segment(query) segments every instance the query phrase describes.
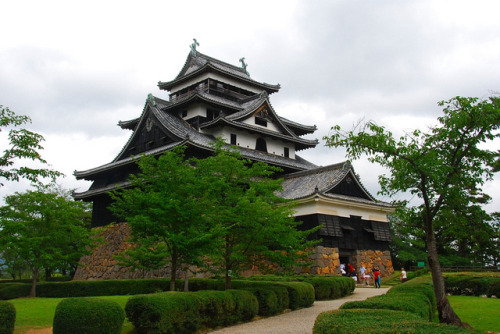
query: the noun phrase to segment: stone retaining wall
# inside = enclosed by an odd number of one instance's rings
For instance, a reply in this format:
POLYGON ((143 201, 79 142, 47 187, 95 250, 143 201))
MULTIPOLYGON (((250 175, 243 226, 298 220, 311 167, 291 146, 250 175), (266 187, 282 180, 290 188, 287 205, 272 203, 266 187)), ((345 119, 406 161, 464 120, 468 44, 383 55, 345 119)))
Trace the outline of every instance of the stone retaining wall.
MULTIPOLYGON (((168 267, 153 271, 145 272, 138 271, 132 272, 131 268, 119 266, 117 261, 114 257, 129 248, 135 246, 130 241, 130 229, 127 223, 119 223, 100 228, 98 234, 103 240, 102 244, 94 250, 92 254, 81 258, 81 264, 78 268, 74 277, 75 280, 123 279, 138 278, 161 278, 170 276, 170 271, 168 267)), ((297 273, 303 273, 325 275, 341 275, 340 269, 339 252, 338 248, 331 248, 320 246, 316 246, 311 257, 313 264, 309 267, 297 269, 297 273)), ((378 267, 381 271, 383 276, 389 276, 394 271, 392 265, 391 257, 389 251, 368 250, 357 250, 352 257, 352 263, 358 270, 362 263, 370 274, 373 267, 378 267)), ((198 272, 195 277, 201 277, 208 276, 208 273, 198 272)), ((257 274, 257 271, 249 270, 243 275, 257 274)), ((179 273, 178 277, 183 277, 183 273, 179 273)))

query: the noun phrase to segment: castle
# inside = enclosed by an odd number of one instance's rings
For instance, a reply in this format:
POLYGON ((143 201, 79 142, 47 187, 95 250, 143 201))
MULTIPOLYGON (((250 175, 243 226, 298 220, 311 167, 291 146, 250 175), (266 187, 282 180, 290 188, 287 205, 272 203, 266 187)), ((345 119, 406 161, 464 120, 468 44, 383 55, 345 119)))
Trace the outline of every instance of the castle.
MULTIPOLYGON (((93 202, 92 227, 101 227, 117 221, 108 208, 111 202, 108 192, 126 184, 129 175, 139 171, 133 157, 143 154, 157 156, 178 146, 187 146, 186 155, 202 158, 213 154, 215 138, 223 138, 227 144, 238 148, 244 158, 280 167, 283 171, 280 177, 284 179, 282 197, 295 200, 295 218, 303 222, 302 227, 308 229, 319 225, 323 226, 311 237, 323 240, 316 247, 313 257, 314 265, 306 270, 311 273, 324 274, 340 274, 340 264, 350 263, 356 266, 379 267, 386 276, 393 271, 389 248, 391 236, 386 215, 394 210, 390 204, 378 201, 366 190, 349 161, 342 162, 320 167, 300 157, 298 153, 303 150, 315 148, 319 141, 303 137, 316 131, 316 126, 300 124, 280 116, 270 103, 270 96, 279 91, 280 86, 257 81, 249 75, 244 57, 240 59, 241 66, 236 66, 205 55, 196 50, 196 40, 183 67, 175 79, 158 83, 159 90, 168 91, 168 98, 162 98, 149 94, 141 114, 138 118, 117 123, 121 128, 132 131, 130 138, 113 161, 104 165, 84 171, 75 171, 76 178, 94 182, 87 191, 74 194, 74 199, 93 202)), ((127 226, 118 223, 101 232, 109 243, 96 250, 94 254, 83 259, 84 265, 78 269, 75 279, 131 278, 136 276, 125 268, 119 268, 111 255, 127 247, 127 226)), ((149 277, 163 276, 163 272, 154 272, 149 277)))

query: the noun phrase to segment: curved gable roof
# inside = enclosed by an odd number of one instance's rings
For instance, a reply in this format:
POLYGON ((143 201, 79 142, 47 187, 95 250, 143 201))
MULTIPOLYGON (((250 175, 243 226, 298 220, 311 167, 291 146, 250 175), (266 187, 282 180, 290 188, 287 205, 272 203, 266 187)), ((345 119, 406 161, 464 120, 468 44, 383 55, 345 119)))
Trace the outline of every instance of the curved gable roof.
POLYGON ((257 87, 271 93, 277 92, 280 88, 279 84, 275 85, 259 82, 252 79, 244 69, 221 61, 198 52, 196 52, 196 56, 193 56, 190 52, 183 67, 180 72, 174 80, 166 82, 158 81, 158 87, 163 90, 170 90, 177 85, 183 82, 191 79, 205 72, 216 72, 221 74, 257 87))
POLYGON ((375 198, 364 187, 355 173, 353 167, 349 161, 339 163, 314 169, 294 173, 286 175, 282 184, 283 190, 280 195, 284 198, 291 199, 299 199, 308 197, 315 194, 320 194, 326 196, 330 196, 332 190, 344 180, 347 175, 350 175, 353 180, 355 180, 356 184, 362 192, 371 201, 376 202, 375 198))

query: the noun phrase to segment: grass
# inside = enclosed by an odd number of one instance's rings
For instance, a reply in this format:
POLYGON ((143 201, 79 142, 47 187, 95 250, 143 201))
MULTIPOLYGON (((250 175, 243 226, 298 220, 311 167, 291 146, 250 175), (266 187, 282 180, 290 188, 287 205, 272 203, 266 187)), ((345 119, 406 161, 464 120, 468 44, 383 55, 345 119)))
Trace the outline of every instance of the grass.
POLYGON ((500 332, 500 299, 496 298, 488 298, 465 296, 448 296, 450 303, 456 314, 460 317, 462 321, 467 323, 477 330, 483 332, 491 331, 500 332))
MULTIPOLYGON (((8 301, 16 307, 16 315, 15 334, 22 334, 31 329, 39 329, 52 327, 53 320, 56 307, 63 298, 21 298, 8 301)), ((105 296, 97 298, 114 301, 124 308, 130 296, 105 296)), ((126 319, 123 326, 122 333, 130 333, 134 326, 126 319)))
MULTIPOLYGON (((464 296, 448 296, 449 300, 452 306, 455 311, 463 321, 468 323, 477 330, 485 333, 488 331, 500 332, 500 317, 497 316, 500 312, 500 299, 496 298, 487 298, 464 296)), ((56 307, 63 298, 21 298, 8 301, 15 306, 17 314, 16 319, 15 334, 22 334, 31 329, 39 329, 51 327, 56 307)), ((104 296, 99 298, 114 301, 124 308, 130 296, 104 296)), ((126 318, 122 331, 123 334, 132 334, 133 326, 126 318)))

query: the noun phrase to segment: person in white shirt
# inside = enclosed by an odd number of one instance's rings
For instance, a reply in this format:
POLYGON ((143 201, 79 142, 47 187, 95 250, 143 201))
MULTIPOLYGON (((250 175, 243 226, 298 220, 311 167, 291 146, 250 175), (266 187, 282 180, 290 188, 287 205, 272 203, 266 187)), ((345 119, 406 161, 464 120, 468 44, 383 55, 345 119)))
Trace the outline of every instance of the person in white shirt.
POLYGON ((401 281, 402 283, 406 282, 407 278, 407 274, 404 268, 402 268, 401 271, 401 281))

